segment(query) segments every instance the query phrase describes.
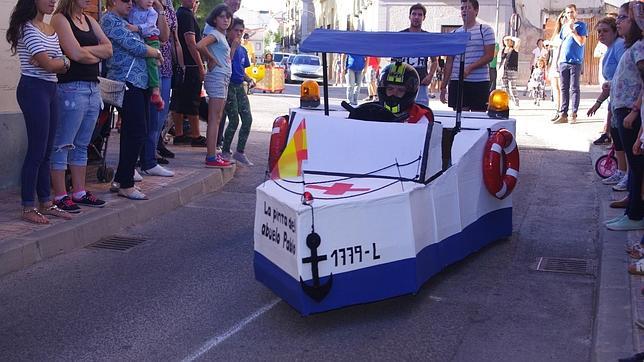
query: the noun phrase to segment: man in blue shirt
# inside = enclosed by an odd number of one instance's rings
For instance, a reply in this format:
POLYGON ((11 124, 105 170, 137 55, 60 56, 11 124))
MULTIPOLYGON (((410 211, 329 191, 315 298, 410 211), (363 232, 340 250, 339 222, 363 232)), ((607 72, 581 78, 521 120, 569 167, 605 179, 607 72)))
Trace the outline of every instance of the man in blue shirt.
POLYGON ((565 8, 564 13, 567 19, 565 24, 562 26, 559 36, 562 41, 559 60, 559 67, 561 87, 561 105, 560 114, 558 118, 554 120, 554 124, 564 123, 568 123, 568 114, 571 95, 572 97, 572 117, 570 123, 576 123, 577 116, 580 100, 580 83, 581 67, 583 66, 584 48, 587 36, 587 28, 584 22, 576 20, 577 13, 575 4, 571 4, 565 8))
POLYGON ((254 81, 245 74, 245 69, 251 65, 245 48, 240 46, 243 33, 245 28, 243 20, 234 17, 231 27, 227 33, 227 37, 233 51, 232 64, 232 72, 228 89, 228 93, 225 108, 225 113, 229 121, 223 137, 222 157, 227 160, 235 159, 238 163, 248 166, 254 165, 246 156, 244 152, 246 143, 251 130, 252 118, 249 101, 244 87, 242 82, 247 81, 251 89, 254 85, 254 81), (241 125, 235 154, 231 154, 231 145, 241 117, 241 125))

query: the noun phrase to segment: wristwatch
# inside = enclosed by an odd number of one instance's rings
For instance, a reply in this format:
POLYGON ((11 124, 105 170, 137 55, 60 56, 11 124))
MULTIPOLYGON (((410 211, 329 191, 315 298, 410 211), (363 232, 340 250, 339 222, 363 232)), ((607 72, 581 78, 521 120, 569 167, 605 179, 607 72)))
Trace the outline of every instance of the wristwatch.
POLYGON ((165 16, 166 14, 165 10, 161 10, 163 11, 158 12, 158 15, 165 16))

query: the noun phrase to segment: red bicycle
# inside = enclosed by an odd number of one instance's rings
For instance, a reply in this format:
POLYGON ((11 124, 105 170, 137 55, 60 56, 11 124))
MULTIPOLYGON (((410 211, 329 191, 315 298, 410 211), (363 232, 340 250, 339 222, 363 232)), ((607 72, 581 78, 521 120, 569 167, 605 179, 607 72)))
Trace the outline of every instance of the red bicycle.
POLYGON ((595 170, 598 175, 603 179, 607 178, 611 176, 615 173, 618 168, 617 158, 615 156, 615 149, 613 144, 609 150, 608 154, 599 157, 595 163, 595 170))

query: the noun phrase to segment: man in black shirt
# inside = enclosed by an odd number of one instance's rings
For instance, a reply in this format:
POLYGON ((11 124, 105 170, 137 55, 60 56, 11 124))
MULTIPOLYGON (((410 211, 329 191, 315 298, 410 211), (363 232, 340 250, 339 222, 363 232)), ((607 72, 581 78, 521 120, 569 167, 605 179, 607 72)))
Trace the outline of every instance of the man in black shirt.
POLYGON ((189 143, 197 147, 205 147, 205 137, 200 135, 199 126, 199 108, 202 84, 205 73, 201 57, 196 47, 196 43, 200 41, 202 33, 192 10, 197 0, 181 0, 181 7, 176 11, 177 21, 177 33, 182 50, 185 67, 184 74, 184 79, 180 86, 173 91, 171 105, 175 127, 174 144, 185 144, 189 143), (184 117, 189 119, 191 132, 190 136, 183 135, 183 121, 184 117))
MULTIPOLYGON (((429 101, 428 88, 432 80, 437 67, 437 63, 434 57, 430 57, 431 65, 428 73, 428 57, 404 57, 400 59, 404 62, 413 66, 419 75, 420 81, 420 85, 416 99, 416 103, 428 106, 429 101)), ((418 3, 410 7, 409 13, 410 27, 406 29, 402 30, 402 32, 426 32, 422 28, 422 24, 425 19, 426 13, 426 9, 422 4, 418 3)))

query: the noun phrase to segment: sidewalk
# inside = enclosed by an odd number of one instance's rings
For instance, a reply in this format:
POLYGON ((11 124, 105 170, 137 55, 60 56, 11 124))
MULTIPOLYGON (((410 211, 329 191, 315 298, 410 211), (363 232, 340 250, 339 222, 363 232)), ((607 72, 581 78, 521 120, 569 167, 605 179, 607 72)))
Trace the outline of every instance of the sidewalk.
MULTIPOLYGON (((19 189, 13 189, 0 191, 0 276, 23 268, 40 261, 90 244, 108 236, 120 233, 123 228, 145 221, 183 205, 202 195, 219 189, 234 176, 235 167, 225 170, 205 168, 203 162, 205 155, 205 148, 195 148, 188 146, 170 147, 176 156, 167 167, 176 173, 174 177, 160 177, 148 176, 141 182, 137 184, 150 199, 143 201, 133 201, 119 197, 114 193, 109 192, 110 183, 99 183, 96 178, 95 167, 88 166, 87 189, 108 202, 104 208, 95 208, 83 207, 81 213, 72 215, 74 219, 67 221, 50 217, 51 224, 42 226, 28 223, 19 219, 21 211, 19 189)), ((108 166, 115 168, 117 163, 119 135, 114 129, 109 139, 108 166)))

